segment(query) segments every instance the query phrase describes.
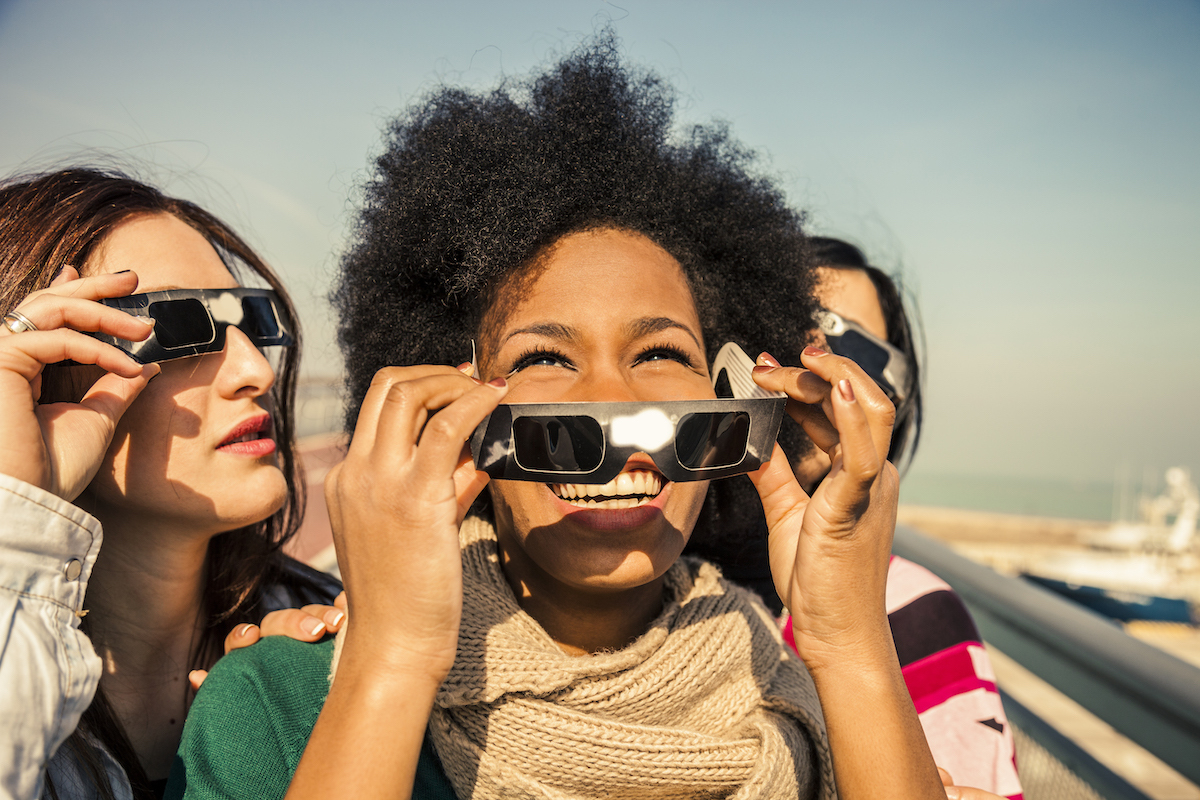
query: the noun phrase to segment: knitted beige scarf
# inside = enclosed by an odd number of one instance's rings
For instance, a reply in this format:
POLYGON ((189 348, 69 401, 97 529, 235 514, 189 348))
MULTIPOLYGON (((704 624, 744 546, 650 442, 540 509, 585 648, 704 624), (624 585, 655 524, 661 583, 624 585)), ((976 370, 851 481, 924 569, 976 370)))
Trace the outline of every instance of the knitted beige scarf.
POLYGON ((460 800, 494 798, 817 798, 836 799, 829 749, 815 687, 804 665, 784 646, 774 619, 749 593, 724 581, 712 564, 683 558, 666 573, 664 609, 645 634, 622 651, 583 656, 566 655, 517 603, 500 570, 495 534, 490 522, 470 517, 462 527, 464 598, 457 659, 437 695, 429 729, 437 754, 460 800))

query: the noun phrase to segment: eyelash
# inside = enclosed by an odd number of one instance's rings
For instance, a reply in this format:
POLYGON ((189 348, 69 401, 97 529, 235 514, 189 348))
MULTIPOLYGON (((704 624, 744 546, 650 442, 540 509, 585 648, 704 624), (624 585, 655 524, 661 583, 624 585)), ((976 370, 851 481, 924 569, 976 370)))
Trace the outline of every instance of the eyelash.
MULTIPOLYGON (((515 360, 512 368, 508 374, 512 375, 532 366, 537 366, 536 362, 543 359, 553 360, 569 367, 573 366, 571 361, 560 352, 544 348, 534 348, 524 352, 515 360)), ((690 368, 694 366, 693 358, 682 349, 670 344, 661 344, 645 348, 635 359, 635 363, 644 363, 654 360, 651 356, 664 356, 668 359, 678 361, 683 365, 690 368)))

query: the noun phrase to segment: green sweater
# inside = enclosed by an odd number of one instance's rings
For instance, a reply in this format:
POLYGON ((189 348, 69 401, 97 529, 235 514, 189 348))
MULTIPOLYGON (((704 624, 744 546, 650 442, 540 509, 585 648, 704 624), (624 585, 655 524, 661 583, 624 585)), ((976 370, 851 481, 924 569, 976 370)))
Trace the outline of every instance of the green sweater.
MULTIPOLYGON (((328 676, 333 652, 333 638, 312 645, 277 635, 223 657, 207 677, 190 710, 165 796, 166 800, 244 798, 248 800, 283 799, 329 690, 328 676)), ((433 800, 455 800, 454 792, 426 736, 420 755, 412 797, 433 800)))

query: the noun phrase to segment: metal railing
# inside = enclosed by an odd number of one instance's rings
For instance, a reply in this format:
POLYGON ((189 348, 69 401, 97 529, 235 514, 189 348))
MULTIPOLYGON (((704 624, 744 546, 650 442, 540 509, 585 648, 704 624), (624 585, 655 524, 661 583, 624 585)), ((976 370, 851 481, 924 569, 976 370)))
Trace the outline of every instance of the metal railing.
POLYGON ((1200 783, 1200 669, 1127 635, 1118 625, 1080 606, 1025 581, 1001 575, 953 552, 950 548, 903 525, 897 526, 893 552, 925 567, 946 581, 967 603, 985 640, 1195 783, 1200 783))

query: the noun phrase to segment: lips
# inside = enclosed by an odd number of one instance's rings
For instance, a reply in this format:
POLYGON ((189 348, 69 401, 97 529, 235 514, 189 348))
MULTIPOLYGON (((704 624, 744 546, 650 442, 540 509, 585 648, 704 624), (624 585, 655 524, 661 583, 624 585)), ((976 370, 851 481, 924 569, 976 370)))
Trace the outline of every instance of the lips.
POLYGON ((276 449, 275 441, 271 438, 272 420, 268 413, 245 420, 230 431, 217 447, 217 451, 229 454, 259 457, 274 453, 276 449))

